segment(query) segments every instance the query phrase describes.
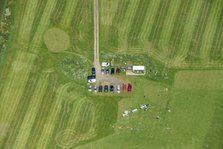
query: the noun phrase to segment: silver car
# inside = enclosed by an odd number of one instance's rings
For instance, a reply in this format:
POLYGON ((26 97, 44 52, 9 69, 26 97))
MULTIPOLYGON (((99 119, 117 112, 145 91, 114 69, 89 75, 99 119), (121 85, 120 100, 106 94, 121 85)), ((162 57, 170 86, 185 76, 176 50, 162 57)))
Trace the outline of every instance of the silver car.
POLYGON ((92 86, 90 84, 88 90, 90 93, 92 90, 92 86))
POLYGON ((94 92, 97 92, 97 86, 94 86, 94 92))
POLYGON ((117 86, 117 93, 120 93, 121 91, 121 85, 119 83, 117 86))

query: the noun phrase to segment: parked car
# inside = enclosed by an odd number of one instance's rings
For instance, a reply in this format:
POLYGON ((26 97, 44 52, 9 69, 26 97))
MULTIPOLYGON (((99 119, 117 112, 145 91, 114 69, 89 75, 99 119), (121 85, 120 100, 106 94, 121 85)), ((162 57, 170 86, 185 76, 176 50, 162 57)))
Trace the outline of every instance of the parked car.
POLYGON ((97 92, 97 86, 94 86, 94 92, 97 92))
POLYGON ((99 87, 99 92, 102 92, 103 86, 101 84, 99 87))
POLYGON ((93 66, 92 71, 92 76, 96 76, 96 70, 93 66))
POLYGON ((126 92, 126 84, 123 84, 123 92, 126 92))
POLYGON ((89 91, 91 92, 92 91, 92 87, 93 86, 89 85, 88 90, 89 91))
POLYGON ((96 81, 96 77, 92 75, 87 77, 89 83, 95 83, 96 81))
POLYGON ((111 68, 111 75, 113 75, 115 70, 114 68, 111 68))
POLYGON ((107 94, 108 90, 108 85, 105 85, 104 88, 104 92, 106 92, 107 94))
POLYGON ((128 92, 131 92, 132 90, 132 86, 129 82, 128 84, 128 92))
POLYGON ((109 68, 105 68, 106 74, 107 76, 109 73, 109 68))
POLYGON ((118 74, 119 75, 121 71, 121 69, 120 68, 116 68, 116 74, 118 74))
POLYGON ((121 91, 121 85, 119 83, 117 86, 117 93, 120 93, 121 91))
POLYGON ((114 92, 114 85, 111 84, 110 87, 110 92, 114 92))
POLYGON ((102 75, 103 74, 104 74, 105 69, 103 67, 101 70, 102 75))

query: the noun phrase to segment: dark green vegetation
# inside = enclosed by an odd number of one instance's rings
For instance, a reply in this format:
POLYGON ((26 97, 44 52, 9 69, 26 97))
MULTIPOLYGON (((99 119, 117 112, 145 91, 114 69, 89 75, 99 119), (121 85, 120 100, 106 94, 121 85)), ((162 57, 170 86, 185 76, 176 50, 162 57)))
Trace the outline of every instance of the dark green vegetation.
POLYGON ((4 40, 5 48, 1 48, 0 59, 0 148, 30 149, 35 148, 41 149, 56 148, 93 148, 97 149, 106 148, 194 148, 223 148, 223 123, 222 119, 223 105, 222 83, 223 25, 223 0, 99 0, 100 24, 100 61, 114 61, 115 66, 123 66, 124 64, 145 65, 148 73, 144 76, 124 76, 122 72, 121 77, 133 84, 133 92, 124 96, 97 96, 87 91, 86 76, 91 70, 93 58, 94 39, 93 30, 93 1, 85 0, 18 0, 16 1, 5 1, 7 5, 12 4, 11 9, 12 14, 6 22, 2 14, 2 21, 7 23, 4 27, 4 36, 2 30, 0 37, 4 40), (67 50, 56 53, 50 52, 44 43, 43 38, 46 31, 52 28, 58 28, 68 33, 71 45, 67 50), (124 110, 130 110, 146 103, 150 104, 151 108, 147 111, 140 110, 129 117, 123 118, 121 115, 124 110))

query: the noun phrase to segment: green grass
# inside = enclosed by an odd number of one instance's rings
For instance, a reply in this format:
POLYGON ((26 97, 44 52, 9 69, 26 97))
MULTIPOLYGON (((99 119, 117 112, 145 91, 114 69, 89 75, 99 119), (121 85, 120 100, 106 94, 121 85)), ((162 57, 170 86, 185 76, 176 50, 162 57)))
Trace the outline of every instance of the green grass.
POLYGON ((133 93, 117 96, 97 96, 87 91, 86 78, 92 66, 93 58, 93 22, 93 1, 83 0, 68 0, 64 1, 56 0, 16 0, 13 5, 9 38, 5 48, 0 54, 0 148, 37 148, 41 149, 56 148, 133 148, 222 148, 223 131, 222 126, 223 122, 221 116, 223 111, 222 90, 222 53, 223 36, 222 22, 223 4, 221 0, 169 0, 165 1, 159 0, 99 0, 100 26, 100 61, 111 61, 113 58, 116 66, 123 66, 125 62, 136 65, 145 65, 148 73, 144 76, 125 76, 123 72, 119 77, 133 84, 133 93), (64 51, 53 54, 44 43, 44 33, 51 28, 58 28, 69 34, 71 47, 64 51), (130 110, 148 102, 151 106, 148 111, 139 111, 126 118, 121 117, 123 110, 130 110), (161 116, 158 121, 157 116, 161 116))

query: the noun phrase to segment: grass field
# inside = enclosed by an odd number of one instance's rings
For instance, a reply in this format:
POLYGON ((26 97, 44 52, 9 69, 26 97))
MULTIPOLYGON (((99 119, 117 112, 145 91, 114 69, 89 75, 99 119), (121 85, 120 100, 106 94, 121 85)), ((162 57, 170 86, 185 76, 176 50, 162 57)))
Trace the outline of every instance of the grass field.
MULTIPOLYGON (((94 2, 87 0, 18 0, 13 2, 9 37, 5 48, 0 50, 0 148, 13 149, 36 148, 40 149, 63 148, 93 148, 97 149, 112 148, 135 148, 195 148, 223 148, 223 121, 221 117, 223 110, 222 78, 223 72, 223 0, 99 0, 100 38, 100 61, 113 59, 118 67, 126 62, 130 64, 145 65, 148 73, 144 76, 128 77, 121 75, 125 80, 132 82, 133 86, 133 92, 125 96, 97 96, 87 91, 86 76, 92 66, 94 41, 94 21, 93 17, 94 11, 94 2), (61 35, 48 38, 53 45, 45 45, 44 36, 46 32, 56 28, 60 29, 61 33, 67 33, 70 39, 60 43, 61 35), (127 109, 136 108, 145 103, 150 103, 151 107, 148 111, 139 111, 126 118, 121 117, 122 112, 127 109), (61 51, 56 53, 49 50, 50 46, 54 49, 59 47, 61 51)), ((6 7, 11 1, 5 0, 6 7)))

